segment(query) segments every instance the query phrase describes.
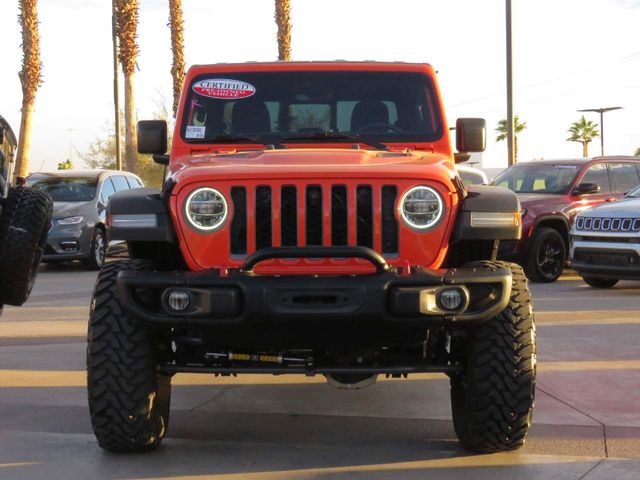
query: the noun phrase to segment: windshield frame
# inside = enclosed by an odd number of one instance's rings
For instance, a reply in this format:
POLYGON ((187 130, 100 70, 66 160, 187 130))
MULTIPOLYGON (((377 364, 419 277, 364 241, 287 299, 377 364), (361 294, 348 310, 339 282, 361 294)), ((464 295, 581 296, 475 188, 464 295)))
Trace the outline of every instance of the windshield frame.
MULTIPOLYGON (((344 69, 309 71, 304 69, 298 70, 241 70, 218 72, 213 70, 193 76, 185 85, 184 99, 181 103, 180 121, 176 129, 181 141, 188 145, 215 145, 244 144, 248 145, 319 144, 349 144, 359 143, 371 145, 398 144, 434 143, 442 140, 446 133, 444 116, 441 108, 439 91, 432 77, 427 72, 398 70, 358 70, 346 68, 344 69), (429 105, 431 118, 434 129, 432 133, 409 132, 402 134, 391 132, 367 132, 357 133, 340 130, 331 130, 320 132, 328 135, 327 139, 310 139, 309 133, 292 130, 265 134, 258 132, 244 132, 240 133, 212 132, 213 137, 226 134, 239 137, 247 137, 233 142, 214 142, 210 139, 202 139, 186 138, 187 127, 190 121, 189 116, 191 102, 198 97, 193 88, 196 83, 216 76, 226 79, 238 78, 242 82, 247 82, 246 78, 258 75, 272 75, 289 76, 297 74, 304 75, 367 75, 406 75, 415 77, 424 84, 425 100, 429 105), (297 139, 297 134, 303 138, 297 139)), ((340 101, 348 102, 350 99, 333 99, 333 107, 340 101)))

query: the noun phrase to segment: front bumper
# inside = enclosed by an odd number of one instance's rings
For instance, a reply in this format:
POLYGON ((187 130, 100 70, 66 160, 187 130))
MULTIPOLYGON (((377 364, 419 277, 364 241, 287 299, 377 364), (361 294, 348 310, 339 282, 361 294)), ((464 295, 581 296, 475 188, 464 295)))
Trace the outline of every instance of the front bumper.
POLYGON ((632 243, 620 240, 610 236, 601 241, 596 240, 590 241, 579 240, 572 242, 570 266, 582 276, 590 276, 603 278, 636 280, 640 278, 640 243, 632 243))
POLYGON ((54 224, 48 235, 43 261, 47 262, 58 261, 67 261, 84 259, 89 257, 91 248, 91 242, 93 235, 93 228, 85 224, 65 226, 54 224))
MULTIPOLYGON (((121 272, 118 276, 119 302, 128 313, 155 326, 197 326, 202 327, 233 326, 338 324, 358 325, 375 324, 412 325, 436 325, 445 322, 465 322, 480 321, 491 318, 507 306, 510 297, 512 277, 509 269, 455 269, 439 271, 416 269, 410 275, 403 275, 389 268, 380 256, 376 274, 367 275, 319 276, 262 276, 251 273, 255 264, 268 258, 278 258, 269 253, 259 252, 260 258, 255 261, 248 259, 244 269, 235 271, 225 278, 213 270, 202 272, 121 272), (453 286, 466 293, 467 298, 462 307, 454 311, 445 311, 436 301, 440 291, 453 286), (188 293, 189 305, 184 311, 178 312, 170 308, 166 298, 175 290, 188 293)), ((377 255, 375 252, 359 247, 350 247, 349 252, 332 252, 331 248, 320 249, 298 248, 305 255, 294 255, 293 250, 278 249, 280 258, 298 257, 313 258, 377 255), (366 255, 352 255, 357 248, 366 255)))

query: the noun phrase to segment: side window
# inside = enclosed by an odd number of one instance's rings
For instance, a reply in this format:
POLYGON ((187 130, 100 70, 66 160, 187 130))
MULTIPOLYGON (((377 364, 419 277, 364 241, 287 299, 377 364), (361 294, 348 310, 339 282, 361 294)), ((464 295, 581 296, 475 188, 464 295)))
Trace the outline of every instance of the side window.
POLYGON ((608 173, 606 164, 595 164, 588 168, 588 169, 581 180, 581 183, 596 183, 599 185, 600 189, 599 193, 611 193, 611 187, 608 173))
POLYGON ((120 175, 118 175, 110 177, 114 185, 116 193, 117 192, 127 190, 130 188, 125 177, 120 175))
POLYGON ((126 179, 128 183, 130 188, 133 189, 137 188, 141 188, 142 186, 141 182, 135 177, 126 177, 126 179))
POLYGON ((102 204, 107 205, 109 199, 114 192, 115 194, 115 189, 112 183, 110 178, 105 178, 102 183, 101 191, 100 193, 100 197, 102 204))
POLYGON ((611 163, 610 165, 611 176, 613 187, 613 191, 617 193, 623 193, 629 191, 640 184, 640 179, 636 166, 632 163, 611 163))

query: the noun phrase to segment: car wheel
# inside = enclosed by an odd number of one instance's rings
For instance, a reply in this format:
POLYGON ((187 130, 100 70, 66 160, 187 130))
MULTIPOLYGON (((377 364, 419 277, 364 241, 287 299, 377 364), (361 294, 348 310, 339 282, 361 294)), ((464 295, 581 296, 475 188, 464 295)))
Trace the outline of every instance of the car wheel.
POLYGON ((26 187, 17 187, 10 190, 8 197, 5 201, 0 219, 0 303, 19 306, 26 301, 33 287, 41 259, 43 254, 51 218, 52 206, 51 198, 43 192, 26 187))
POLYGON ((91 303, 87 352, 87 382, 90 417, 94 433, 100 446, 106 450, 117 452, 136 452, 152 450, 160 445, 166 433, 169 421, 171 389, 171 378, 157 372, 157 349, 158 341, 150 327, 126 314, 119 303, 117 281, 118 274, 123 271, 141 271, 153 269, 153 263, 135 260, 110 262, 101 269, 96 282, 91 303))
POLYGON ((555 282, 563 272, 566 260, 566 246, 564 240, 558 231, 552 228, 542 227, 535 231, 527 257, 523 265, 524 271, 528 279, 534 282, 548 283, 555 282))
POLYGON ((512 276, 512 286, 509 301, 506 307, 492 318, 466 329, 463 335, 456 335, 451 338, 451 354, 454 361, 463 365, 463 372, 451 376, 451 400, 454 429, 462 445, 471 451, 489 453, 516 449, 523 445, 532 423, 536 378, 536 345, 535 326, 531 298, 526 279, 520 266, 503 262, 475 262, 469 265, 479 269, 511 268, 512 276))
POLYGON ((600 288, 604 289, 607 288, 611 288, 617 284, 619 280, 617 279, 611 279, 595 277, 582 277, 585 282, 590 286, 596 288, 600 288))
POLYGON ((104 265, 106 257, 107 243, 105 234, 101 227, 97 227, 95 231, 91 245, 89 257, 84 263, 87 269, 94 270, 99 270, 104 265))

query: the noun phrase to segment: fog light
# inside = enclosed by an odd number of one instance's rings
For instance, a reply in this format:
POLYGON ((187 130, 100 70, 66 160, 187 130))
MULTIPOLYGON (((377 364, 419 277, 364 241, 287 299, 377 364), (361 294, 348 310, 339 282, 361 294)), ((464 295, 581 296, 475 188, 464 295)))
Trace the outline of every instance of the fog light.
POLYGON ((188 308, 190 301, 190 296, 188 292, 179 290, 173 290, 168 293, 167 297, 167 303, 170 309, 174 311, 182 311, 188 308))
POLYGON ((456 288, 452 288, 450 289, 446 289, 441 291, 438 298, 440 304, 444 310, 454 311, 459 309, 463 306, 464 302, 464 296, 461 290, 456 288))

